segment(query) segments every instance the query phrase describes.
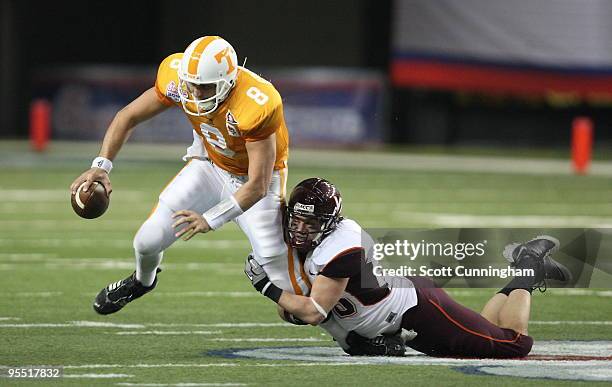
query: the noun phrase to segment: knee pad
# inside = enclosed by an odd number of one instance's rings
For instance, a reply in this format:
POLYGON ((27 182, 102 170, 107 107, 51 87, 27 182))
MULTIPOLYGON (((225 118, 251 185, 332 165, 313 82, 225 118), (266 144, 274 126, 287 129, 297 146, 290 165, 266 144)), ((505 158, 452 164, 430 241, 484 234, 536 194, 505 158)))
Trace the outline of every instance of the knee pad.
POLYGON ((145 255, 154 255, 159 253, 166 249, 174 240, 172 226, 171 228, 172 220, 171 216, 172 211, 161 203, 159 203, 158 207, 150 217, 143 224, 138 231, 133 242, 133 247, 138 254, 145 255))

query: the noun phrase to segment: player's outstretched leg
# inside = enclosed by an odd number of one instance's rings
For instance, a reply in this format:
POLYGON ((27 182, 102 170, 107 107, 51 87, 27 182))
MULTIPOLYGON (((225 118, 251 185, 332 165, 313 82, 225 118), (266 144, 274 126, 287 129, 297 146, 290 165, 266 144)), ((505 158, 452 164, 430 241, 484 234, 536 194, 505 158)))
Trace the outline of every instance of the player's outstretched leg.
POLYGON ((482 310, 481 315, 491 322, 503 328, 509 328, 526 335, 530 315, 531 295, 534 289, 539 288, 542 292, 546 287, 546 280, 554 280, 564 283, 571 281, 571 273, 566 267, 553 259, 550 254, 558 249, 559 243, 555 238, 543 235, 535 238, 525 243, 511 243, 504 249, 503 256, 516 268, 533 270, 534 275, 515 277, 507 286, 492 297, 482 310))
POLYGON ((544 292, 546 288, 546 280, 553 280, 565 284, 569 283, 572 278, 571 272, 563 265, 552 258, 551 254, 558 250, 559 246, 559 242, 556 238, 546 235, 542 235, 522 244, 513 243, 506 246, 504 250, 503 255, 515 268, 533 268, 536 273, 531 290, 538 288, 544 292))
MULTIPOLYGON (((138 298, 154 289, 157 283, 157 274, 151 286, 147 287, 143 286, 136 278, 136 272, 133 272, 130 276, 122 280, 110 284, 106 287, 102 289, 96 297, 93 306, 94 310, 98 313, 104 315, 114 313, 121 309, 128 303, 138 298)), ((162 270, 158 268, 156 271, 158 273, 162 270)))

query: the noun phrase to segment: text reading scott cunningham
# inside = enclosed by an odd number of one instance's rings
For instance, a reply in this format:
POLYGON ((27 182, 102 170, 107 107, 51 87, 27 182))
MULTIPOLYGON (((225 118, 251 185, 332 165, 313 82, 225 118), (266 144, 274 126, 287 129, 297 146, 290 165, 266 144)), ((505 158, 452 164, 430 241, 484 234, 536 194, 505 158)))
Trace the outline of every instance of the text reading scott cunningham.
MULTIPOLYGON (((387 269, 380 264, 383 259, 391 256, 408 258, 411 262, 420 257, 451 257, 458 261, 471 257, 483 257, 486 253, 487 240, 472 243, 430 242, 423 240, 416 242, 405 240, 397 240, 392 243, 375 243, 371 251, 374 262, 372 270, 375 276, 399 276, 403 277, 410 276, 441 277, 497 277, 502 279, 519 276, 535 276, 534 269, 520 269, 509 265, 500 268, 489 265, 485 267, 467 267, 463 265, 442 267, 438 266, 434 268, 422 264, 417 267, 404 265, 387 269)), ((499 253, 493 256, 500 256, 499 253)))

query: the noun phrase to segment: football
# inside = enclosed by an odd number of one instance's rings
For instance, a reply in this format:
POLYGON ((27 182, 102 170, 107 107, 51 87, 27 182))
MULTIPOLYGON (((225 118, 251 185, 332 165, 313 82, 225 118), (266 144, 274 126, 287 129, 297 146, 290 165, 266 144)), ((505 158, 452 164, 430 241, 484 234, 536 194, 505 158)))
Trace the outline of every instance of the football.
POLYGON ((84 183, 79 186, 75 194, 71 194, 71 201, 72 207, 76 214, 83 218, 90 219, 96 218, 102 215, 108 208, 110 200, 103 185, 99 182, 93 182, 88 190, 89 191, 83 191, 83 187, 84 183))

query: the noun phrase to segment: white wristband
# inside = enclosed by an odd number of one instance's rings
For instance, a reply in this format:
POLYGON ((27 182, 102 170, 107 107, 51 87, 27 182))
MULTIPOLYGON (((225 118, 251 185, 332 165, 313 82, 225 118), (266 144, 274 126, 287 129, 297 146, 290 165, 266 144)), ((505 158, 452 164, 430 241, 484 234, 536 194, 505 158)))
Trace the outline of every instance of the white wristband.
POLYGON ((323 307, 316 302, 311 296, 310 299, 314 306, 321 315, 325 318, 329 317, 328 316, 328 314, 323 307))
POLYGON ((100 168, 104 170, 108 173, 110 173, 113 167, 113 165, 112 161, 106 158, 102 157, 96 157, 93 161, 91 167, 94 168, 92 167, 100 168))
POLYGON ((216 230, 226 223, 241 215, 243 211, 234 197, 233 195, 228 198, 223 200, 203 214, 204 219, 206 220, 211 229, 216 230))

